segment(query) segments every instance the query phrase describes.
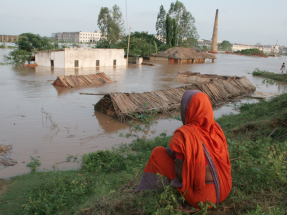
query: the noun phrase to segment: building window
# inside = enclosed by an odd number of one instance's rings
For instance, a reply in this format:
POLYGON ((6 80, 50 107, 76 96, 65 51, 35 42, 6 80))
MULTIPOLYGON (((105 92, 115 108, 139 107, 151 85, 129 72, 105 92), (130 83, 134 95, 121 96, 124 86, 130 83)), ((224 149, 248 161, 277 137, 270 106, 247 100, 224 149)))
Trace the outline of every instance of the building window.
POLYGON ((113 65, 116 66, 116 60, 113 60, 113 65))
POLYGON ((51 60, 51 67, 54 67, 54 60, 51 60))
POLYGON ((79 60, 75 60, 74 62, 74 66, 77 67, 79 67, 79 60))
POLYGON ((98 60, 96 60, 96 65, 97 67, 100 66, 100 61, 98 60))

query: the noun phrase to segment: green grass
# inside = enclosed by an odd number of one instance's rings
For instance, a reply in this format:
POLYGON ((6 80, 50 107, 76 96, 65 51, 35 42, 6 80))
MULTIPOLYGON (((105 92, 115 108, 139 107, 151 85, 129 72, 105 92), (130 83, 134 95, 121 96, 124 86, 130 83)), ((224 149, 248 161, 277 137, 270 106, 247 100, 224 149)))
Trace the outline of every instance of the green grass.
MULTIPOLYGON (((259 76, 265 78, 271 79, 276 81, 287 82, 287 74, 285 73, 286 74, 282 73, 284 74, 281 73, 276 73, 263 70, 255 69, 252 74, 255 76, 259 76)), ((277 71, 279 72, 279 70, 277 71)))
POLYGON ((226 115, 216 120, 221 126, 227 138, 234 140, 240 141, 245 140, 256 140, 261 138, 268 137, 272 132, 271 138, 275 140, 284 141, 286 138, 285 134, 287 135, 286 131, 287 123, 287 94, 283 94, 277 97, 276 97, 269 101, 261 100, 257 103, 251 104, 244 104, 240 106, 240 114, 234 114, 226 115))
MULTIPOLYGON (((87 173, 83 173, 82 177, 78 176, 78 172, 72 171, 68 171, 64 172, 56 172, 58 173, 50 172, 34 173, 28 174, 13 178, 5 184, 6 188, 1 196, 0 201, 0 208, 1 214, 20 214, 25 213, 22 207, 23 204, 26 209, 26 214, 33 214, 29 212, 32 207, 39 207, 39 212, 42 209, 46 210, 47 212, 51 212, 52 208, 51 204, 53 204, 53 208, 58 206, 55 202, 55 196, 60 205, 63 203, 63 199, 67 196, 74 197, 76 199, 67 198, 72 204, 76 205, 80 202, 84 201, 84 197, 80 195, 71 195, 71 187, 64 189, 65 181, 79 180, 79 178, 86 179, 90 177, 94 177, 93 174, 87 173), (49 202, 47 206, 40 208, 39 204, 45 204, 46 202, 39 196, 43 195, 49 202), (83 200, 75 197, 79 197, 79 196, 83 198, 83 200), (36 198, 39 201, 37 205, 36 198)), ((63 205, 56 210, 59 212, 65 210, 69 211, 69 209, 63 205)), ((46 213, 48 214, 52 214, 54 213, 46 213)))
MULTIPOLYGON (((125 189, 131 188, 135 190, 142 171, 150 155, 153 148, 157 146, 166 146, 171 137, 159 137, 154 140, 149 140, 139 139, 128 146, 124 144, 119 148, 109 151, 101 151, 87 154, 83 156, 83 160, 82 169, 78 171, 40 172, 28 174, 13 178, 7 182, 1 181, 0 186, 6 187, 0 197, 0 211, 4 214, 20 214, 22 211, 25 214, 58 214, 81 213, 82 209, 91 208, 88 210, 102 210, 106 212, 116 210, 117 204, 121 205, 120 212, 124 214, 131 210, 139 211, 150 210, 145 208, 144 202, 150 201, 153 192, 149 193, 144 193, 134 196, 128 203, 126 198, 131 198, 131 194, 127 196, 124 201, 119 203, 119 198, 115 201, 109 202, 107 198, 114 198, 118 193, 114 192, 125 185, 130 184, 125 189), (106 204, 112 204, 116 208, 102 207, 106 204), (137 204, 138 199, 143 204, 137 204), (95 202, 101 203, 95 206, 95 202), (131 183, 132 178, 136 180, 131 183), (140 199, 149 196, 148 198, 140 199)), ((154 203, 150 202, 148 207, 153 207, 154 203)))
MULTIPOLYGON (((153 149, 157 146, 167 146, 170 138, 164 133, 152 140, 138 139, 129 144, 124 144, 111 150, 92 152, 82 156, 82 168, 78 171, 37 172, 12 178, 9 182, 0 181, 0 187, 6 187, 0 193, 0 214, 109 214, 183 214, 172 209, 178 205, 176 199, 181 198, 173 188, 166 186, 164 190, 158 191, 135 192, 140 176, 153 149)), ((228 147, 231 160, 233 185, 231 192, 227 199, 215 209, 201 211, 197 214, 285 214, 287 206, 286 198, 287 194, 287 108, 287 93, 268 101, 263 100, 254 104, 245 104, 240 107, 240 114, 227 115, 216 120, 225 132, 228 142, 228 147)))

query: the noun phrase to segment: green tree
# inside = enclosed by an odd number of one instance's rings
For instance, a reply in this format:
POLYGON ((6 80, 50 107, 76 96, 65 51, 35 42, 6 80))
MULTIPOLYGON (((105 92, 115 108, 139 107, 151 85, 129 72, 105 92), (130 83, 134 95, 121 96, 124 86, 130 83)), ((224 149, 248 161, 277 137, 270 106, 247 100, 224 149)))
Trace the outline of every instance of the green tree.
POLYGON ((31 61, 31 52, 29 52, 25 50, 23 50, 15 49, 15 50, 9 53, 8 58, 10 61, 11 59, 13 63, 17 65, 23 64, 27 61, 31 61))
POLYGON ((99 14, 97 23, 102 35, 102 37, 106 37, 108 32, 108 29, 110 24, 109 24, 111 21, 110 12, 108 8, 106 7, 101 7, 100 13, 99 14))
POLYGON ((101 38, 97 43, 96 48, 111 48, 111 46, 107 39, 105 38, 101 38))
MULTIPOLYGON (((148 56, 158 51, 162 51, 167 49, 169 49, 164 46, 161 45, 165 45, 163 42, 154 37, 154 35, 150 35, 146 33, 142 32, 133 32, 135 33, 131 33, 130 40, 130 47, 129 56, 148 56)), ((124 36, 121 41, 117 43, 112 47, 116 48, 121 48, 126 50, 124 51, 127 51, 128 43, 128 36, 124 36)))
POLYGON ((18 41, 18 42, 15 43, 18 47, 19 50, 24 50, 28 52, 32 52, 33 48, 34 50, 33 46, 28 37, 20 37, 18 41))
POLYGON ((101 31, 103 39, 108 41, 108 44, 115 44, 124 34, 125 29, 124 27, 124 23, 122 15, 122 13, 117 5, 114 5, 112 9, 113 10, 110 10, 106 7, 102 7, 99 14, 98 19, 98 26, 101 31))
POLYGON ((156 54, 158 51, 158 47, 156 42, 154 40, 154 48, 156 54))
POLYGON ((19 36, 23 36, 18 39, 18 42, 15 43, 18 47, 19 50, 24 50, 31 53, 36 51, 53 49, 54 47, 50 39, 46 37, 42 37, 39 35, 34 34, 30 33, 24 33, 19 36))
POLYGON ((181 47, 192 48, 198 48, 198 44, 197 39, 190 37, 186 39, 181 42, 181 47))
POLYGON ((170 47, 172 47, 172 43, 173 31, 173 22, 169 14, 167 14, 166 19, 166 44, 170 47))
POLYGON ((160 10, 157 16, 156 29, 158 37, 159 36, 163 38, 164 40, 166 37, 166 26, 165 28, 166 22, 166 10, 165 12, 164 8, 162 4, 160 7, 160 10))
POLYGON ((55 49, 53 48, 58 48, 57 44, 52 44, 52 40, 46 37, 42 37, 39 35, 34 34, 30 33, 24 33, 20 35, 18 42, 16 42, 17 47, 18 48, 9 53, 10 54, 6 57, 11 60, 12 60, 12 63, 17 64, 22 64, 26 62, 31 60, 31 56, 37 51, 55 49))
POLYGON ((125 24, 124 21, 122 13, 120 9, 117 5, 114 5, 112 9, 112 19, 113 23, 115 26, 114 30, 115 32, 115 36, 117 40, 121 38, 123 36, 124 36, 125 29, 124 24, 125 24))
POLYGON ((163 44, 158 47, 158 52, 161 52, 166 50, 170 48, 168 45, 163 43, 163 44))
POLYGON ((218 45, 218 49, 226 51, 231 51, 232 49, 232 44, 228 41, 224 40, 223 42, 218 45))
POLYGON ((206 50, 210 50, 210 48, 206 46, 203 46, 202 49, 203 50, 208 51, 206 50))
POLYGON ((59 47, 59 46, 58 42, 54 42, 54 49, 58 49, 59 47))
POLYGON ((175 47, 177 46, 178 38, 178 27, 175 19, 173 19, 172 22, 172 46, 175 47))
POLYGON ((194 18, 191 14, 185 7, 183 3, 177 0, 175 3, 171 3, 170 9, 169 12, 170 16, 175 19, 178 26, 178 45, 181 46, 183 45, 183 41, 189 39, 189 43, 185 42, 185 47, 187 44, 191 46, 195 44, 193 44, 190 42, 197 40, 199 36, 198 35, 197 30, 194 23, 195 23, 195 19, 194 18), (194 39, 196 40, 191 40, 194 39))

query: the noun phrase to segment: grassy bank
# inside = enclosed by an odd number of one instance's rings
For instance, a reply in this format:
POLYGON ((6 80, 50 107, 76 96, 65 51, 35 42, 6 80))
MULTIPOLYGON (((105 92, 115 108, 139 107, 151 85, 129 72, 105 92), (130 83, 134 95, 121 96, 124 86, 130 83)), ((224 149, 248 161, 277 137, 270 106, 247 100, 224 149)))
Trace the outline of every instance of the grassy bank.
POLYGON ((264 52, 256 48, 252 48, 254 49, 245 49, 240 51, 236 51, 233 53, 249 56, 257 56, 264 57, 268 57, 264 52))
POLYGON ((10 49, 14 49, 18 47, 16 46, 6 46, 5 43, 2 43, 0 46, 0 48, 5 49, 6 48, 10 49))
MULTIPOLYGON (((286 72, 285 74, 280 72, 280 73, 276 73, 263 70, 256 69, 251 73, 255 76, 261 76, 261 77, 270 79, 283 82, 287 82, 287 76, 286 72)), ((278 71, 279 72, 279 68, 278 71)))
MULTIPOLYGON (((129 145, 122 145, 118 148, 108 151, 93 152, 83 156, 82 170, 76 171, 38 172, 16 177, 6 182, 0 181, 0 214, 114 214, 182 214, 172 209, 179 204, 175 199, 179 198, 177 192, 167 186, 165 190, 146 192, 135 192, 140 176, 151 153, 153 148, 157 146, 167 146, 170 138, 163 133, 158 137, 152 140, 138 139, 129 145)), ((226 134, 232 165, 233 188, 227 199, 215 209, 211 209, 208 213, 213 214, 286 214, 287 178, 287 143, 286 139, 287 119, 287 93, 268 101, 261 101, 255 104, 245 104, 240 107, 240 115, 227 115, 217 120, 226 134)), ((204 214, 207 210, 203 210, 198 214, 204 214)))

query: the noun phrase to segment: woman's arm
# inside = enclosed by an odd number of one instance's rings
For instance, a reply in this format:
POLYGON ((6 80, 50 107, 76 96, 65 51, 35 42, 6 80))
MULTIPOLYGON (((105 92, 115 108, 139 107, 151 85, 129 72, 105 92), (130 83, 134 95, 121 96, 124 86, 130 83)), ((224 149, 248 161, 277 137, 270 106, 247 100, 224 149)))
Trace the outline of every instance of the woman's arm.
POLYGON ((175 162, 175 173, 179 181, 182 182, 182 169, 184 160, 178 159, 176 159, 175 162))

